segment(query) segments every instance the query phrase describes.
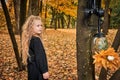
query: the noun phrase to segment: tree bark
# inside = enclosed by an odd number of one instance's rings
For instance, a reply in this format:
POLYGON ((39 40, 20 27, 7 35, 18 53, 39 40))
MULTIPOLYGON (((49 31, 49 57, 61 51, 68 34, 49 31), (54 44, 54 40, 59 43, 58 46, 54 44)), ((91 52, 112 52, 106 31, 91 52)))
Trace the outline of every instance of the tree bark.
POLYGON ((29 0, 29 7, 28 11, 29 15, 27 16, 34 15, 38 16, 39 14, 39 1, 37 0, 29 0))
POLYGON ((102 26, 103 30, 103 33, 106 34, 108 33, 108 27, 110 26, 109 23, 110 25, 109 20, 110 18, 108 12, 109 8, 110 0, 105 0, 105 5, 104 18, 104 22, 102 26))
MULTIPOLYGON (((110 0, 105 0, 105 4, 104 17, 104 22, 102 26, 103 32, 106 36, 108 32, 108 28, 110 24, 110 17, 108 13, 109 6, 110 2, 110 0)), ((99 77, 99 80, 107 80, 107 71, 102 67, 99 77)))
POLYGON ((67 28, 70 28, 70 25, 71 17, 72 16, 68 15, 68 21, 67 28))
POLYGON ((60 16, 61 14, 59 12, 58 16, 59 16, 57 20, 58 22, 58 28, 60 28, 60 16))
POLYGON ((18 69, 21 70, 22 70, 23 66, 22 68, 22 63, 20 58, 17 44, 14 33, 13 34, 12 26, 9 14, 5 1, 6 0, 0 0, 2 5, 2 6, 5 16, 7 24, 8 31, 11 39, 12 41, 13 47, 15 54, 18 66, 18 69))
POLYGON ((20 14, 19 16, 20 12, 20 0, 13 0, 14 4, 14 9, 15 17, 16 25, 15 29, 15 33, 18 34, 20 33, 19 28, 20 28, 19 24, 20 14))
POLYGON ((54 23, 54 28, 56 31, 57 27, 57 12, 55 10, 55 14, 54 23))
POLYGON ((112 76, 109 80, 120 80, 120 69, 118 69, 112 76))
MULTIPOLYGON (((40 16, 42 16, 42 14, 43 2, 44 1, 40 0, 40 16)), ((47 1, 46 0, 46 5, 47 5, 47 1)), ((47 7, 47 6, 46 6, 46 7, 47 7)))
POLYGON ((52 12, 52 16, 50 24, 51 27, 53 27, 52 24, 53 26, 53 22, 55 18, 55 11, 53 7, 51 7, 52 12))
POLYGON ((116 51, 117 51, 120 45, 120 25, 119 28, 117 32, 114 40, 112 46, 115 50, 116 51))
POLYGON ((48 23, 46 22, 47 16, 47 5, 46 3, 45 10, 45 22, 44 20, 45 26, 45 30, 47 26, 46 24, 48 23))
POLYGON ((61 23, 63 29, 64 27, 64 13, 61 13, 61 23))
POLYGON ((78 80, 95 80, 94 73, 94 69, 92 59, 91 44, 91 30, 88 26, 83 23, 85 22, 83 22, 85 17, 84 15, 84 11, 87 5, 87 1, 90 1, 88 0, 78 0, 78 5, 77 20, 77 34, 76 32, 77 40, 76 38, 77 43, 76 41, 77 47, 77 66, 78 76, 78 80))
POLYGON ((107 70, 106 72, 105 68, 102 67, 99 77, 99 80, 107 80, 107 70))
POLYGON ((22 33, 22 27, 26 19, 26 10, 27 0, 19 0, 21 1, 20 4, 20 36, 22 33))

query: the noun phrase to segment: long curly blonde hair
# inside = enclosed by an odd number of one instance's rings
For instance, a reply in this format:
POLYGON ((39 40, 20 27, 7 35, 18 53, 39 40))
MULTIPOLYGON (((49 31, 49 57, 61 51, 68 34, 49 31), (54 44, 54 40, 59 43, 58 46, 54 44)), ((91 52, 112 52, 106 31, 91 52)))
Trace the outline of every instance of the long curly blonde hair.
MULTIPOLYGON (((33 36, 33 30, 32 32, 33 28, 32 27, 34 23, 34 20, 40 20, 42 22, 41 18, 38 16, 36 16, 32 15, 28 17, 22 28, 22 60, 23 64, 24 64, 28 63, 25 61, 27 61, 27 57, 30 56, 28 52, 29 48, 29 44, 32 36, 33 36)), ((39 37, 41 38, 42 33, 41 35, 40 33, 39 37)))

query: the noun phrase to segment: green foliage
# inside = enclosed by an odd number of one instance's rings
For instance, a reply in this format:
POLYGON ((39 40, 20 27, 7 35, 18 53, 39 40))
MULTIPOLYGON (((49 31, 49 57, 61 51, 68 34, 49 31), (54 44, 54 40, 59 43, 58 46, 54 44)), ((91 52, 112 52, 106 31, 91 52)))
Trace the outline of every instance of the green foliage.
POLYGON ((119 28, 120 22, 120 0, 112 0, 110 6, 112 8, 111 19, 111 27, 117 28, 118 26, 119 28), (113 4, 114 1, 115 4, 113 4))

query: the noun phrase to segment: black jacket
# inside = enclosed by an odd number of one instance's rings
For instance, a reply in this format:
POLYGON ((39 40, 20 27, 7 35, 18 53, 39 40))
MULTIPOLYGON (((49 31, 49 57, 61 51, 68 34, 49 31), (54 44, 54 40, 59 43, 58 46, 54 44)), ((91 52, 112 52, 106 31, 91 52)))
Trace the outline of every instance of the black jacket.
POLYGON ((40 38, 33 36, 30 41, 29 52, 29 53, 32 59, 33 56, 33 61, 35 62, 36 66, 36 67, 42 75, 43 73, 48 72, 48 67, 46 55, 43 45, 40 39, 40 38))

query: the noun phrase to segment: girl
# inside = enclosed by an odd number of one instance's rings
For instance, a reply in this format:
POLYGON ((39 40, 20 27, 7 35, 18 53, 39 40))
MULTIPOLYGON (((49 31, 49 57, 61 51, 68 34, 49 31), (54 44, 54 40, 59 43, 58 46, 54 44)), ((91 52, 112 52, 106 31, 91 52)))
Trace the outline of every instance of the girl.
POLYGON ((22 45, 23 59, 23 63, 27 64, 28 74, 28 80, 44 80, 49 78, 48 67, 46 55, 43 45, 41 41, 41 34, 43 29, 41 19, 39 16, 34 16, 32 15, 29 17, 28 18, 23 26, 22 39, 22 45))

